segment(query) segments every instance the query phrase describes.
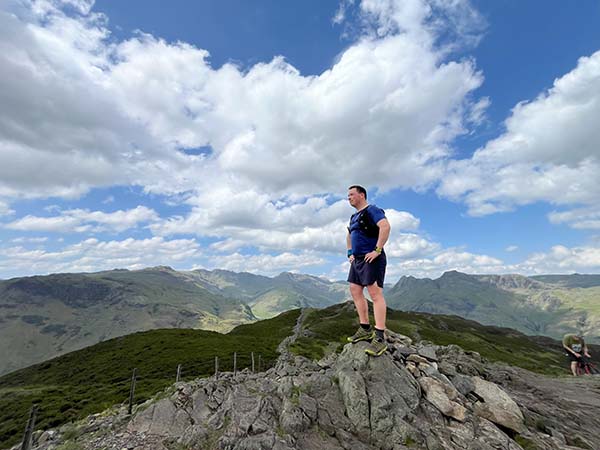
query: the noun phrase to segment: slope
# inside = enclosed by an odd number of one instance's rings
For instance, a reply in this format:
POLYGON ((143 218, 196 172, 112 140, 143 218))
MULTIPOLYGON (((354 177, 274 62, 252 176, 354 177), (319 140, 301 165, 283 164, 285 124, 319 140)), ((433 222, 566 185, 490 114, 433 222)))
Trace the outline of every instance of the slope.
POLYGON ((21 437, 30 407, 33 403, 41 405, 38 423, 40 428, 53 427, 103 410, 110 406, 127 400, 132 372, 135 367, 138 375, 135 400, 138 404, 174 382, 178 364, 182 364, 182 380, 214 374, 215 357, 219 357, 220 370, 232 370, 232 355, 237 351, 237 366, 240 370, 251 366, 251 352, 255 353, 255 364, 257 369, 260 354, 262 368, 270 366, 277 357, 277 346, 286 336, 290 335, 299 315, 299 309, 282 314, 275 318, 234 328, 227 334, 198 330, 169 329, 141 332, 109 340, 0 377, 0 448, 13 444, 21 437))
POLYGON ((3 344, 0 348, 0 375, 46 359, 114 337, 144 330, 160 328, 200 328, 226 331, 238 324, 255 320, 250 308, 240 301, 207 291, 170 268, 158 267, 137 271, 117 270, 87 274, 62 274, 17 278, 0 282, 0 340, 3 344))

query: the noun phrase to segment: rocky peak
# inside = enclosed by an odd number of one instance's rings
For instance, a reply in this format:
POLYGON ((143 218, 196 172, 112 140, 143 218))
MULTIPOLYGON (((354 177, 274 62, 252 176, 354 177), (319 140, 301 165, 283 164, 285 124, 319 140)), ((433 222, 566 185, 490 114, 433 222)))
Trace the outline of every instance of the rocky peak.
POLYGON ((160 266, 149 267, 146 269, 142 269, 144 270, 151 271, 170 272, 175 272, 175 271, 172 267, 163 265, 158 265, 160 266))
POLYGON ((522 275, 516 274, 508 274, 506 275, 483 275, 475 276, 481 281, 487 282, 501 289, 509 290, 520 289, 542 289, 546 287, 544 283, 522 275))
POLYGON ((331 450, 397 450, 408 449, 449 450, 536 449, 549 450, 587 448, 598 449, 596 430, 600 429, 600 418, 588 412, 600 406, 597 379, 577 380, 576 386, 564 381, 555 381, 515 368, 491 365, 474 352, 466 352, 454 345, 441 347, 425 342, 413 343, 409 337, 390 332, 386 335, 389 352, 378 358, 369 357, 364 351, 367 343, 347 344, 340 354, 331 354, 317 362, 293 355, 285 348, 301 330, 301 317, 292 337, 283 342, 276 366, 264 372, 254 374, 246 370, 235 375, 230 373, 173 385, 170 389, 136 408, 132 416, 127 415, 124 407, 90 417, 76 425, 77 430, 65 428, 36 435, 36 450, 48 450, 64 443, 67 436, 79 435, 75 444, 82 449, 141 449, 164 450, 178 448, 308 450, 317 448, 331 450))

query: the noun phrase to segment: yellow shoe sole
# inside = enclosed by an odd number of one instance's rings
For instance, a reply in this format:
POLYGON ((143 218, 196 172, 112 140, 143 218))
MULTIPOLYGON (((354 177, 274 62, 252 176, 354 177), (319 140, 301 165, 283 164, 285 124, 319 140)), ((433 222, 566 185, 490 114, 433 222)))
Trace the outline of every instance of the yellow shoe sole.
POLYGON ((354 340, 350 337, 347 337, 347 342, 352 343, 354 343, 366 340, 371 340, 375 337, 375 333, 374 333, 370 336, 365 336, 361 338, 355 339, 354 340))
POLYGON ((366 349, 365 352, 366 353, 372 356, 380 356, 388 350, 388 349, 387 345, 386 347, 379 351, 380 352, 375 352, 369 349, 366 349))

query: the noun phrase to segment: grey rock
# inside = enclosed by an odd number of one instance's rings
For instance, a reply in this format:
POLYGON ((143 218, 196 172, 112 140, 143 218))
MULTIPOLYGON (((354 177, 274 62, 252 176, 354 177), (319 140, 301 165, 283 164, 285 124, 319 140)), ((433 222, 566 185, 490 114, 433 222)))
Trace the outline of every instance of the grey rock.
POLYGON ((407 370, 416 378, 420 376, 420 371, 416 364, 413 362, 407 362, 406 367, 407 370))
POLYGON ((451 379, 452 383, 461 394, 465 396, 474 391, 475 387, 471 377, 466 376, 459 374, 455 374, 451 379))
POLYGON ((428 363, 428 360, 425 358, 417 354, 411 354, 405 359, 408 361, 416 363, 428 363))
POLYGON ((39 437, 37 440, 38 445, 41 445, 46 444, 52 441, 56 438, 57 435, 57 431, 53 430, 47 430, 49 431, 44 431, 39 437))
POLYGON ((447 384, 443 383, 436 379, 429 377, 421 377, 418 382, 426 395, 427 400, 431 403, 441 412, 445 415, 453 418, 461 422, 465 421, 467 412, 466 408, 454 401, 458 396, 458 392, 454 388, 447 384))
POLYGON ((456 368, 454 365, 449 362, 445 361, 442 361, 438 363, 438 371, 443 374, 447 376, 454 377, 457 373, 456 368))
POLYGON ((179 409, 168 399, 163 400, 154 404, 140 414, 135 416, 128 426, 128 430, 162 436, 167 436, 171 433, 182 433, 190 424, 189 416, 183 411, 179 409))
POLYGON ((471 379, 474 385, 473 391, 484 401, 475 404, 474 410, 477 415, 517 432, 521 432, 525 431, 524 418, 523 414, 514 400, 496 384, 484 380, 478 377, 472 377, 471 379))
POLYGON ((408 347, 400 345, 395 345, 394 348, 396 352, 405 357, 410 355, 418 352, 415 349, 408 347))
POLYGON ((521 446, 495 426, 492 422, 480 417, 476 422, 476 426, 475 431, 477 438, 472 442, 468 448, 470 450, 478 450, 482 448, 514 450, 523 450, 521 446))
POLYGON ((418 366, 419 370, 425 374, 425 375, 430 377, 434 377, 438 372, 436 368, 430 364, 426 363, 419 363, 418 366))
POLYGON ((436 347, 432 346, 424 346, 419 348, 418 349, 418 353, 419 355, 424 357, 430 361, 436 362, 438 361, 436 353, 436 347))

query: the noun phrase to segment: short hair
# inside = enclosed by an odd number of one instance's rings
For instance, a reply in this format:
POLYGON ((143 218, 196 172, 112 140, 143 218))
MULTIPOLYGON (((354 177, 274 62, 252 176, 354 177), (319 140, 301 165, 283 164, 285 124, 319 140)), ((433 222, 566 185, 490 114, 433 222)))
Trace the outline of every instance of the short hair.
POLYGON ((355 188, 353 189, 355 189, 360 193, 364 194, 365 198, 366 201, 367 197, 367 192, 365 188, 359 185, 353 185, 348 188, 348 190, 355 188))

